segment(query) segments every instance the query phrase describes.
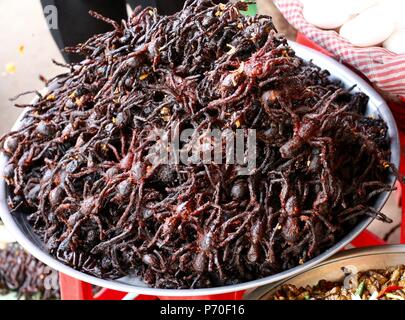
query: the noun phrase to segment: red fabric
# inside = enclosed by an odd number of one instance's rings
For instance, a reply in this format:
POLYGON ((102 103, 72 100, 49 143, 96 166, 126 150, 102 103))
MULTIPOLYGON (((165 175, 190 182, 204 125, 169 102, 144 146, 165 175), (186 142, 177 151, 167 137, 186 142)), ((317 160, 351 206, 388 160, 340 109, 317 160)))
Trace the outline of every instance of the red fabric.
POLYGON ((383 91, 400 96, 405 96, 405 54, 395 54, 383 48, 379 47, 360 48, 353 45, 333 30, 323 30, 316 27, 306 21, 303 16, 303 4, 298 0, 274 0, 276 5, 291 25, 310 39, 333 54, 334 57, 352 66, 363 73, 376 87, 383 91))

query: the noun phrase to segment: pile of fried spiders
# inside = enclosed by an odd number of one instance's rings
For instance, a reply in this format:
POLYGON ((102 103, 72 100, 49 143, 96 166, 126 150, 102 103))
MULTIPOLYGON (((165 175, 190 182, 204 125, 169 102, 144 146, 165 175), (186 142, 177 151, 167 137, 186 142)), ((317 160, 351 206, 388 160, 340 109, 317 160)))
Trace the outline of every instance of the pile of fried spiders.
POLYGON ((57 272, 36 259, 28 253, 16 243, 9 243, 0 249, 0 299, 3 300, 6 298, 13 299, 36 300, 55 300, 60 299, 58 276, 57 272))
POLYGON ((53 79, 49 92, 30 105, 17 105, 28 108, 18 129, 1 138, 1 149, 9 157, 4 175, 8 185, 10 211, 26 213, 33 228, 55 258, 83 272, 105 279, 118 278, 129 275, 139 276, 153 288, 203 288, 239 283, 271 275, 303 263, 325 251, 343 237, 366 216, 390 220, 371 206, 378 195, 391 189, 387 177, 396 170, 390 163, 390 143, 387 126, 382 119, 365 116, 368 98, 365 94, 346 89, 338 82, 330 80, 328 72, 296 56, 284 37, 277 33, 270 17, 264 16, 245 17, 248 3, 216 4, 208 0, 186 1, 183 11, 170 16, 161 16, 152 8, 138 8, 128 20, 118 23, 91 11, 93 16, 113 25, 114 31, 94 36, 85 43, 66 50, 84 55, 81 64, 69 65, 66 73, 53 79), (147 157, 148 151, 157 144, 149 136, 155 129, 182 130, 193 127, 196 133, 209 129, 256 130, 257 166, 249 175, 240 175, 238 166, 224 163, 163 164, 152 166, 147 157))

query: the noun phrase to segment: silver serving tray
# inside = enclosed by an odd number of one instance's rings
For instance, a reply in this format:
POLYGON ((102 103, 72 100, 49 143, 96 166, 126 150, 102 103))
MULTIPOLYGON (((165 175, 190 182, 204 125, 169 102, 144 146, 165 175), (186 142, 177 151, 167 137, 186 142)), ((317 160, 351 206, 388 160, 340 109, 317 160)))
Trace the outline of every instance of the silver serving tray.
MULTIPOLYGON (((372 222, 372 218, 368 217, 363 220, 346 236, 332 247, 316 257, 296 267, 264 278, 232 285, 200 289, 160 289, 148 287, 141 279, 130 276, 114 280, 103 280, 76 270, 64 264, 48 254, 43 244, 27 221, 25 215, 18 212, 11 214, 6 202, 7 187, 4 181, 0 181, 0 216, 7 228, 21 245, 35 257, 56 270, 75 278, 95 285, 120 291, 159 296, 201 296, 218 294, 249 289, 277 282, 281 280, 303 272, 317 265, 347 245, 363 231, 372 222)), ((394 119, 385 101, 367 82, 350 70, 335 60, 304 46, 290 42, 291 47, 295 50, 296 55, 317 65, 330 71, 332 78, 340 79, 347 88, 357 85, 353 92, 360 91, 368 95, 370 99, 367 109, 367 114, 381 117, 387 124, 389 129, 388 133, 391 141, 391 162, 398 167, 399 163, 399 141, 397 129, 394 119)), ((376 199, 374 206, 377 210, 381 210, 391 192, 385 192, 376 199)), ((5 167, 6 160, 5 155, 0 155, 0 170, 5 167)), ((12 128, 18 129, 23 113, 12 128)), ((390 175, 390 184, 395 184, 395 177, 390 175)))
POLYGON ((380 246, 350 249, 339 253, 327 260, 314 267, 309 269, 302 273, 277 283, 268 285, 246 292, 244 298, 248 300, 268 300, 283 284, 291 284, 297 287, 304 287, 308 285, 312 286, 317 284, 319 280, 336 281, 341 281, 345 276, 340 268, 347 267, 353 269, 354 266, 359 272, 374 269, 384 269, 388 267, 405 264, 405 245, 387 245, 380 246))

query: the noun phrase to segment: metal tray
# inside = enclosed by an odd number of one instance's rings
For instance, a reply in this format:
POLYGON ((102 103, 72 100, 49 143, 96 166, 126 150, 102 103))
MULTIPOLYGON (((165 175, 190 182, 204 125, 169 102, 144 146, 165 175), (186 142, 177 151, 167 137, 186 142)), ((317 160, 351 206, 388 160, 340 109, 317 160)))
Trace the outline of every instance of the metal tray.
POLYGON ((265 286, 246 292, 244 298, 248 300, 268 300, 283 284, 291 284, 300 287, 304 287, 308 285, 316 285, 319 280, 336 281, 342 280, 344 276, 341 267, 354 267, 359 271, 364 271, 372 269, 384 269, 391 266, 405 264, 405 245, 387 245, 380 246, 350 249, 339 253, 318 265, 300 274, 277 283, 265 286))
MULTIPOLYGON (((126 277, 114 280, 104 280, 78 271, 60 262, 48 254, 42 242, 35 234, 24 214, 17 212, 11 215, 6 203, 7 188, 4 181, 0 181, 0 216, 7 228, 24 248, 42 262, 59 271, 70 276, 95 285, 125 292, 139 293, 158 296, 203 296, 249 289, 276 282, 300 273, 313 267, 331 256, 349 243, 355 238, 374 220, 369 217, 364 219, 339 242, 318 256, 297 267, 263 278, 252 281, 227 286, 199 289, 160 289, 148 287, 141 279, 134 277, 126 277)), ((322 68, 329 70, 333 78, 339 79, 348 88, 356 85, 353 91, 361 91, 368 95, 370 99, 367 109, 367 114, 381 117, 387 124, 389 129, 388 133, 391 140, 391 161, 394 165, 399 166, 399 141, 397 129, 394 119, 385 101, 369 84, 346 67, 335 60, 316 51, 290 41, 290 44, 297 55, 305 60, 311 61, 322 68)), ((390 193, 386 192, 377 197, 374 207, 378 210, 382 208, 390 193)), ((5 167, 6 160, 5 155, 0 155, 0 169, 5 167)), ((22 114, 12 129, 17 129, 23 116, 22 114)), ((390 183, 395 184, 395 177, 390 175, 390 183)))

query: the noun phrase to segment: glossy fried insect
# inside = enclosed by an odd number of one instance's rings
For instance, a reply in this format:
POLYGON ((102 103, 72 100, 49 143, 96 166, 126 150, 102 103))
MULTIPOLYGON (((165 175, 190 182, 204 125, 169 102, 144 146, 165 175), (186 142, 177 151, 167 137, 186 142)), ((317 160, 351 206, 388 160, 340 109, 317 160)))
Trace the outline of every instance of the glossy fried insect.
POLYGON ((389 220, 371 207, 377 195, 391 189, 386 183, 391 169, 387 125, 381 120, 363 115, 368 99, 363 93, 343 89, 340 84, 329 79, 329 73, 296 56, 284 37, 277 33, 270 18, 265 16, 247 17, 242 14, 248 3, 217 5, 208 0, 187 1, 183 10, 172 16, 159 16, 154 9, 137 9, 129 19, 119 24, 95 15, 113 25, 114 31, 95 36, 85 43, 67 50, 83 54, 85 58, 81 64, 71 65, 68 73, 55 79, 56 85, 27 111, 20 128, 2 138, 2 150, 9 158, 5 175, 10 191, 9 206, 13 211, 24 210, 51 254, 72 267, 102 278, 116 278, 132 274, 140 275, 150 286, 165 288, 193 288, 219 286, 259 278, 293 267, 318 255, 342 238, 363 217, 368 216, 389 220), (237 165, 202 163, 152 166, 148 153, 157 145, 150 137, 153 130, 179 131, 193 127, 197 132, 209 129, 255 129, 257 138, 257 166, 250 176, 240 176, 237 165))

